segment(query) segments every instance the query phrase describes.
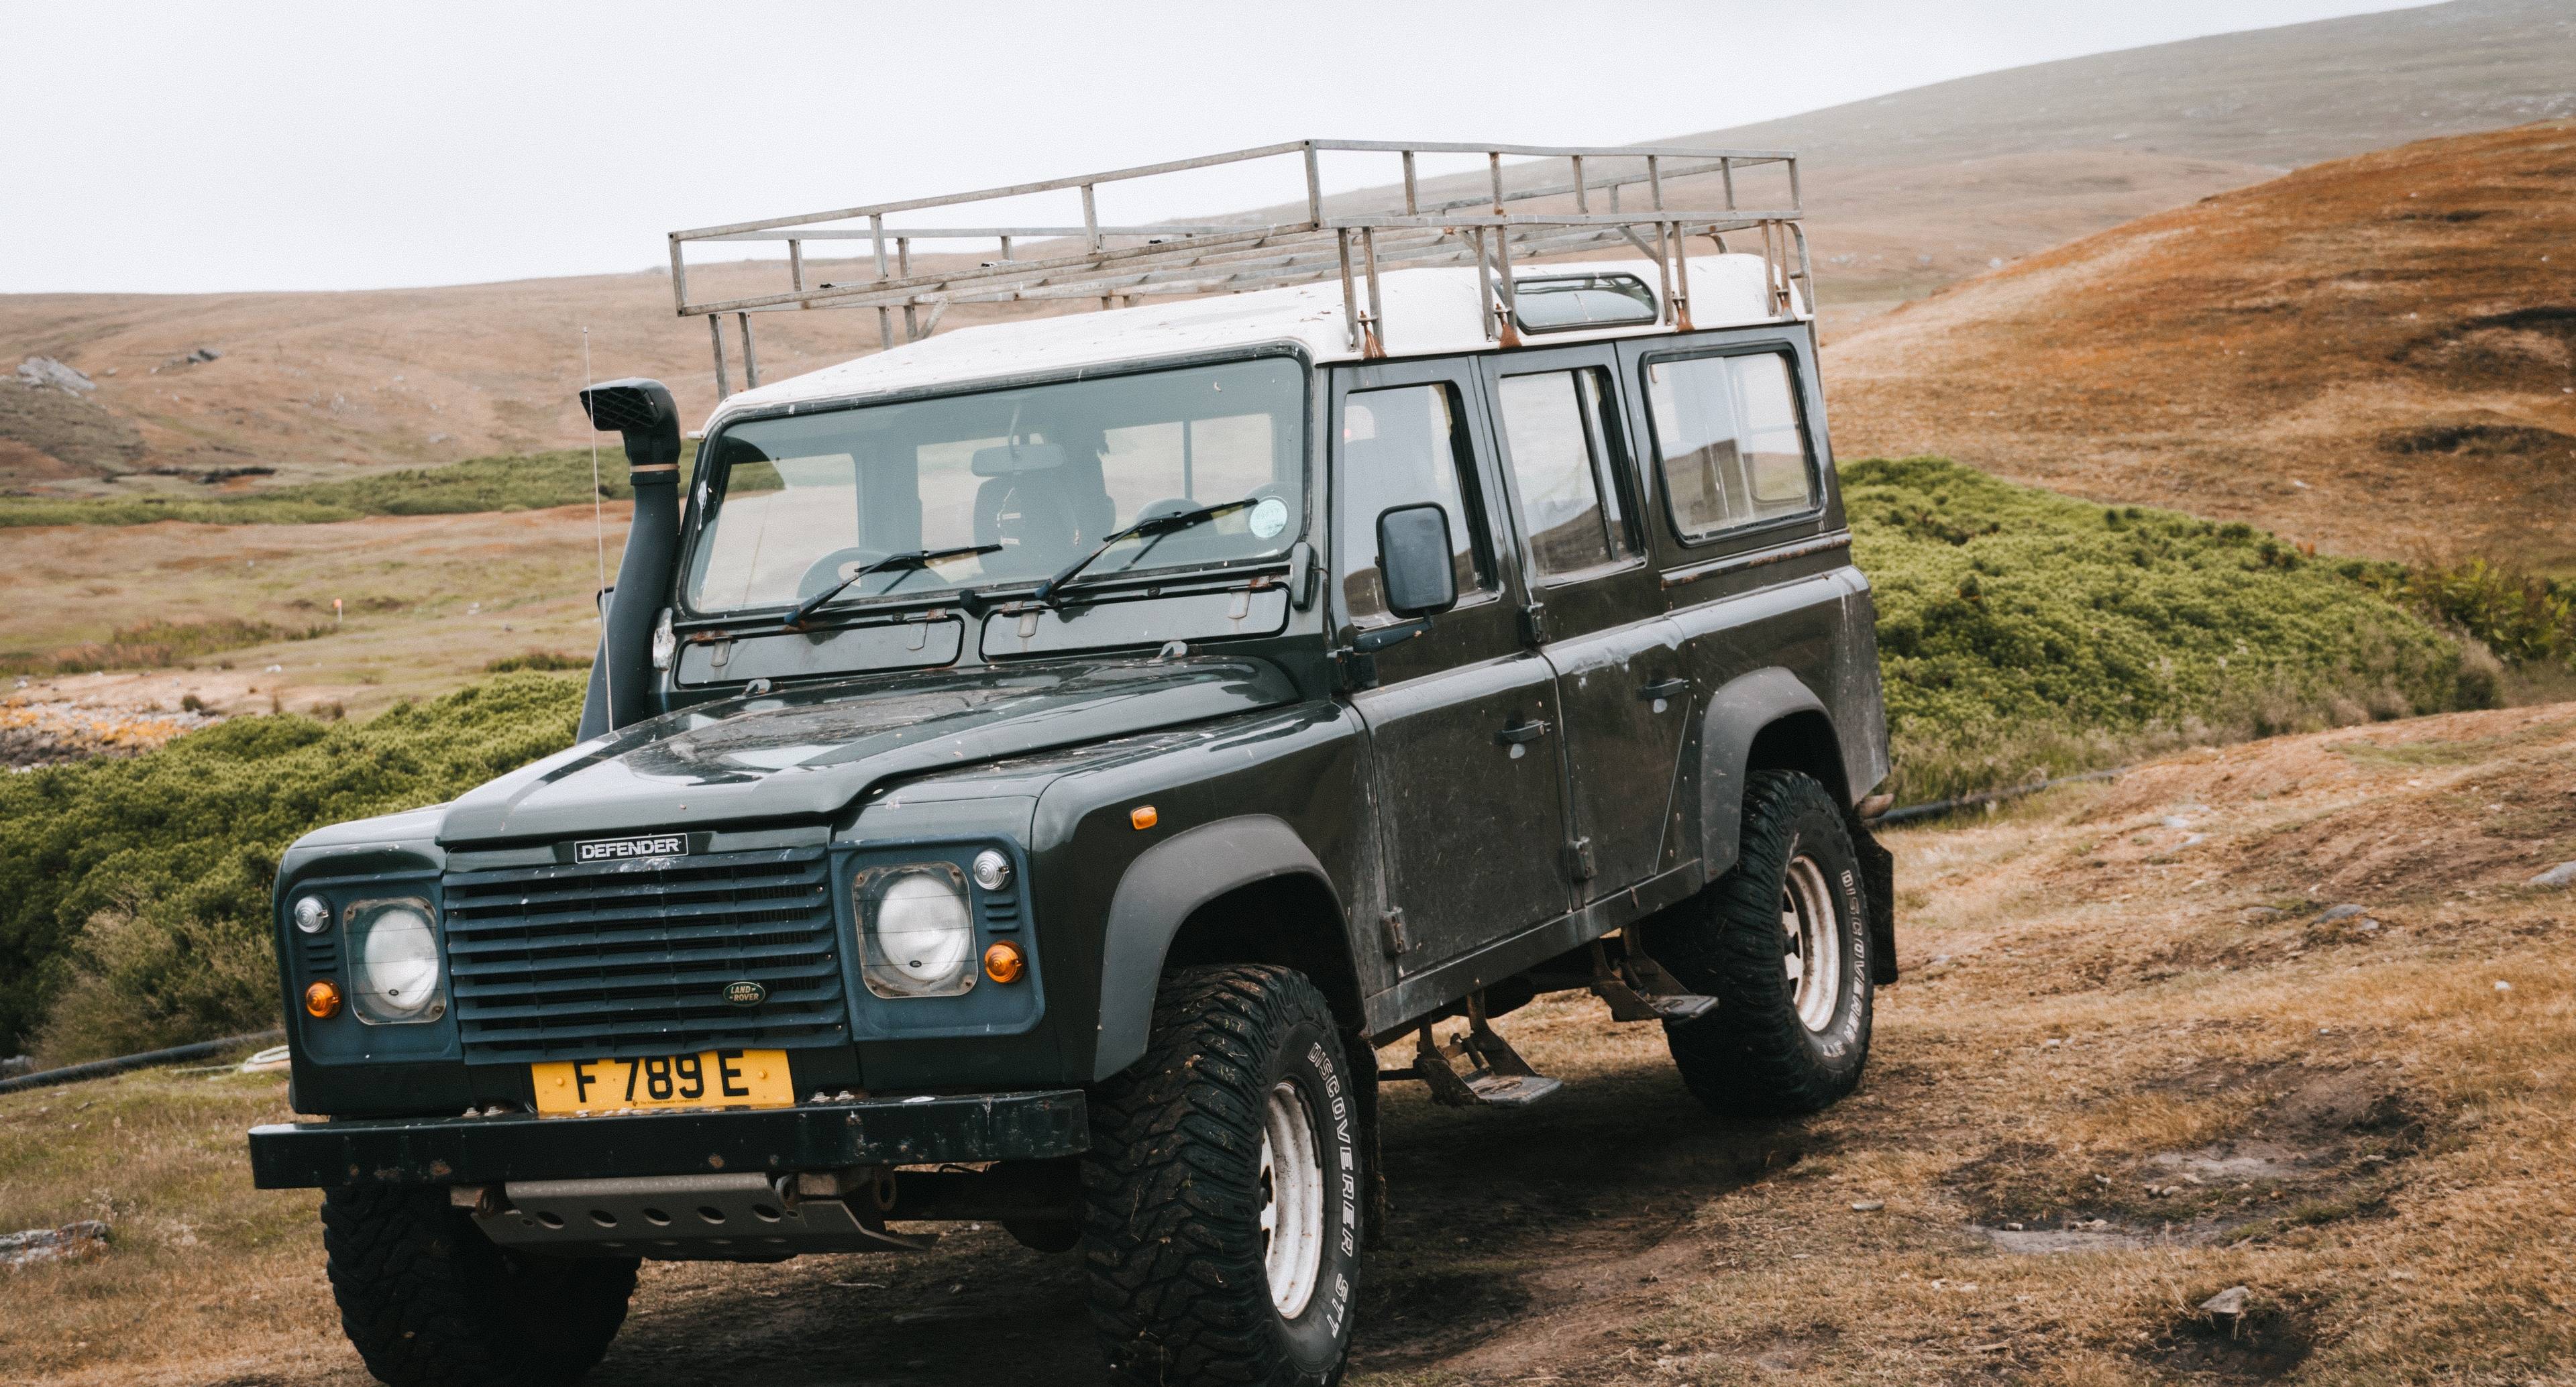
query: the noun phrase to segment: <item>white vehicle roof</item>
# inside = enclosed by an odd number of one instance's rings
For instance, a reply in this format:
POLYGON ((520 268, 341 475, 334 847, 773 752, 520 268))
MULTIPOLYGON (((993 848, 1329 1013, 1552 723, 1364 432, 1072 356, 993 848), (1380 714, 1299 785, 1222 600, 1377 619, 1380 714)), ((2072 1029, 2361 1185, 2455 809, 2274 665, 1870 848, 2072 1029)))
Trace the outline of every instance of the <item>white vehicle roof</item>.
MULTIPOLYGON (((1095 366, 1156 361, 1266 345, 1293 344, 1318 363, 1361 359, 1348 342, 1342 285, 1322 283, 964 327, 728 396, 708 419, 708 430, 741 413, 854 402, 900 392, 976 385, 1095 366)), ((1381 340, 1390 358, 1500 351, 1484 330, 1483 290, 1474 267, 1400 269, 1382 274, 1384 312, 1381 340)), ((1687 259, 1689 308, 1694 329, 1805 320, 1812 308, 1793 294, 1787 317, 1773 312, 1764 256, 1724 254, 1687 259)), ((1563 275, 1628 274, 1655 290, 1659 276, 1654 261, 1636 260, 1519 266, 1521 282, 1563 275)), ((1652 324, 1525 335, 1529 346, 1672 334, 1672 326, 1652 324)))

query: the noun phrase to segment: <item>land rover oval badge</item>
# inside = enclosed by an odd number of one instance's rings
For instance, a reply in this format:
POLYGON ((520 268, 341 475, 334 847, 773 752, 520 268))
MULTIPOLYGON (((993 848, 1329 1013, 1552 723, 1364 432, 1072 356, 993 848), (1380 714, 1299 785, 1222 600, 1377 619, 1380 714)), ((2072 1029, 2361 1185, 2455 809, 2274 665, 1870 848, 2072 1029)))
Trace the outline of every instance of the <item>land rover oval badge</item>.
POLYGON ((748 1008, 760 1005, 767 997, 767 988, 757 980, 742 980, 727 984, 723 990, 724 999, 731 1005, 748 1008))

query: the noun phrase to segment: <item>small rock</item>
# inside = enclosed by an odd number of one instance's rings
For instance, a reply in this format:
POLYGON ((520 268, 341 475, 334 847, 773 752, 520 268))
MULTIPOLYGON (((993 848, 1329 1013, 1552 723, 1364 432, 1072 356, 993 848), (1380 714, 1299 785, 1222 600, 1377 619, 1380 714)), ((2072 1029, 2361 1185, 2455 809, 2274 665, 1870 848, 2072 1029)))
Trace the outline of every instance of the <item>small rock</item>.
POLYGON ((2576 860, 2558 865, 2531 878, 2525 884, 2533 887, 2560 888, 2576 885, 2576 860))
POLYGON ((2359 916, 2365 914, 2365 908, 2357 904, 2345 903, 2329 907, 2319 912, 2311 918, 2311 923, 2329 923, 2359 916))
POLYGON ((29 357, 15 370, 18 383, 34 388, 53 388, 78 396, 95 390, 95 383, 83 373, 51 358, 43 357, 29 357))
POLYGON ((2162 818, 2161 822, 2164 827, 2171 829, 2189 829, 2192 825, 2192 819, 2179 815, 2167 815, 2162 818))
POLYGON ((2512 986, 2508 981, 2502 980, 2496 980, 2494 983, 2494 990, 2500 993, 2512 991, 2512 986))
POLYGON ((2215 1318, 2232 1320, 2241 1317, 2246 1311, 2251 1296, 2250 1287, 2239 1285, 2223 1290, 2199 1305, 2200 1312, 2215 1318))
POLYGON ((77 1259, 105 1252, 110 1226, 103 1221, 85 1220, 54 1228, 41 1228, 0 1236, 0 1267, 17 1268, 50 1261, 77 1259))
POLYGON ((0 1078, 14 1077, 33 1072, 37 1064, 32 1056, 19 1055, 0 1058, 0 1078))
POLYGON ((1874 1200, 1854 1201, 1850 1206, 1851 1210, 1855 1212, 1874 1212, 1883 1210, 1885 1206, 1884 1201, 1874 1200))

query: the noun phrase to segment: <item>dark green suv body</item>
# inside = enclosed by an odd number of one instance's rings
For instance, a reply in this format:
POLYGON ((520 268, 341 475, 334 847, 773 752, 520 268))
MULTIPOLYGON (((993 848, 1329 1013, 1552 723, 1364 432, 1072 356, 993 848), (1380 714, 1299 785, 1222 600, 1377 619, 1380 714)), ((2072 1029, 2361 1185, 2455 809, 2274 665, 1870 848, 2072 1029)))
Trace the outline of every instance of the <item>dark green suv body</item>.
MULTIPOLYGON (((919 1245, 906 1220, 993 1217, 1037 1247, 1083 1247, 1113 1366, 1138 1378, 1326 1381, 1341 1368, 1351 1288, 1375 1199, 1374 1104, 1380 1078, 1421 1078, 1445 1102, 1528 1102, 1549 1090, 1486 1023, 1540 992, 1589 987, 1623 1020, 1661 1020, 1695 1093, 1724 1110, 1807 1111, 1848 1090, 1866 1053, 1870 986, 1895 975, 1887 866, 1860 808, 1888 769, 1868 584, 1850 564, 1808 320, 1771 313, 1727 257, 1690 263, 1699 321, 1514 333, 1393 359, 1346 351, 1297 291, 960 331, 728 400, 710 423, 683 500, 669 395, 647 381, 589 391, 594 422, 625 432, 639 500, 578 745, 440 806, 315 832, 285 856, 276 894, 297 1109, 330 1117, 252 1133, 261 1185, 325 1187, 335 1284, 369 1365, 393 1382, 560 1381, 595 1361, 619 1321, 637 1257, 740 1258, 919 1245), (1382 1075, 1375 1047, 1412 1042, 1382 1075)), ((1390 274, 1390 321, 1418 311, 1431 343, 1454 270, 1390 274)), ((1565 280, 1567 294, 1647 292, 1613 267, 1565 280)))

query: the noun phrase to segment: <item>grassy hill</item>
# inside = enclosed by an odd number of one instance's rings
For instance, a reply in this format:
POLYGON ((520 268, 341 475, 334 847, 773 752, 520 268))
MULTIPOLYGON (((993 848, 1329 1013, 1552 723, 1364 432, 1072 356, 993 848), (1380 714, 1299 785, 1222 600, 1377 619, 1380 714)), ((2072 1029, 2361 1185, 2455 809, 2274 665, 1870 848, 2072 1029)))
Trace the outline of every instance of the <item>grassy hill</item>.
POLYGON ((1847 456, 1933 452, 2009 477, 2108 503, 2151 503, 2256 525, 2343 554, 2446 563, 2477 557, 2561 577, 2575 572, 2576 406, 2576 121, 2551 121, 2495 133, 2440 139, 2315 166, 2054 249, 1906 308, 1827 348, 1825 370, 1837 447, 1847 456))

